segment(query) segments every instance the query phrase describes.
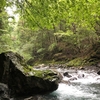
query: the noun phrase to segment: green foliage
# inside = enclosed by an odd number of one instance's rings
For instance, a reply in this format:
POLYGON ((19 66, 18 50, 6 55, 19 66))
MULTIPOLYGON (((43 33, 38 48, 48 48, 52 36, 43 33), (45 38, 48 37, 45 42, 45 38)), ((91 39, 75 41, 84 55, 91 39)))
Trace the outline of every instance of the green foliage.
POLYGON ((32 48, 33 44, 26 43, 28 44, 26 44, 21 47, 20 43, 19 46, 15 47, 16 48, 17 48, 16 52, 18 52, 20 54, 27 60, 31 58, 32 58, 32 48), (20 48, 21 48, 21 49, 20 50, 20 48))
POLYGON ((52 51, 56 48, 54 47, 57 47, 57 43, 55 43, 51 44, 48 48, 48 51, 52 51))
POLYGON ((51 80, 51 82, 54 78, 56 74, 50 70, 41 70, 43 71, 39 70, 34 70, 32 66, 28 66, 26 67, 28 68, 24 67, 24 73, 27 75, 32 76, 30 75, 34 76, 33 75, 37 77, 43 78, 45 80, 51 80))
POLYGON ((0 3, 0 10, 4 9, 4 8, 6 5, 6 0, 1 0, 0 3))
POLYGON ((67 24, 72 24, 73 22, 78 24, 82 26, 90 26, 92 27, 95 23, 95 21, 99 19, 100 13, 100 9, 99 4, 100 6, 100 1, 95 0, 89 1, 91 0, 81 0, 83 1, 77 0, 58 0, 54 1, 50 0, 33 0, 35 1, 31 0, 25 0, 25 2, 22 9, 23 11, 23 15, 25 19, 29 26, 29 27, 33 28, 33 29, 37 27, 40 28, 53 28, 53 25, 57 25, 61 20, 66 20, 67 24))
POLYGON ((70 30, 69 30, 66 32, 64 32, 60 30, 61 31, 59 31, 53 34, 56 36, 59 38, 60 38, 73 35, 73 32, 70 30))
POLYGON ((70 67, 75 66, 73 67, 81 66, 86 64, 85 59, 82 57, 78 57, 80 58, 76 58, 72 60, 67 63, 67 66, 70 67))
MULTIPOLYGON (((44 57, 45 54, 47 54, 46 57, 50 54, 51 56, 56 54, 61 53, 63 58, 63 56, 66 56, 67 58, 67 54, 73 54, 72 56, 79 54, 84 55, 95 42, 99 41, 99 36, 95 32, 94 27, 98 21, 99 24, 100 18, 100 9, 99 4, 100 6, 100 1, 98 0, 22 0, 18 1, 14 0, 2 0, 0 4, 0 44, 1 48, 0 52, 10 50, 15 51, 19 53, 27 59, 27 60, 35 56, 40 59, 44 57), (10 14, 9 17, 7 13, 5 10, 7 7, 14 7, 16 4, 17 10, 13 13, 20 13, 20 19, 18 23, 14 23, 16 22, 12 16, 13 21, 9 22, 7 18, 11 18, 10 14)), ((77 61, 77 66, 80 62, 77 61)))
POLYGON ((37 53, 42 53, 45 49, 46 48, 41 48, 37 50, 37 53))

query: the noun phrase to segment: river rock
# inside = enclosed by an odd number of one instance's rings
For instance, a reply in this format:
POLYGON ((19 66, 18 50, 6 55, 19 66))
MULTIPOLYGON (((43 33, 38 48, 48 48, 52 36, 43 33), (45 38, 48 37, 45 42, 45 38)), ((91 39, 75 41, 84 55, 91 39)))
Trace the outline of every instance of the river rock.
POLYGON ((86 76, 83 74, 78 74, 78 78, 84 78, 86 76))
POLYGON ((100 75, 100 71, 98 71, 97 74, 100 75))
POLYGON ((100 67, 100 62, 98 63, 97 63, 96 67, 100 67))
POLYGON ((85 70, 85 68, 81 66, 79 69, 81 70, 85 70))
POLYGON ((70 76, 68 72, 64 72, 63 75, 69 78, 72 77, 71 74, 70 76))
POLYGON ((15 53, 14 53, 10 51, 11 52, 5 52, 0 54, 0 82, 7 84, 9 89, 10 89, 10 95, 25 95, 38 94, 42 94, 51 92, 57 89, 58 87, 58 82, 59 78, 56 73, 55 73, 50 70, 46 70, 42 71, 38 70, 34 70, 31 66, 26 65, 24 62, 23 57, 22 58, 19 54, 15 53))
POLYGON ((68 80, 62 80, 61 83, 63 83, 67 85, 71 85, 71 82, 68 80))
POLYGON ((77 80, 77 78, 76 77, 72 77, 68 80, 71 81, 77 80))
POLYGON ((11 100, 9 99, 9 95, 8 86, 6 84, 0 83, 0 100, 11 100))

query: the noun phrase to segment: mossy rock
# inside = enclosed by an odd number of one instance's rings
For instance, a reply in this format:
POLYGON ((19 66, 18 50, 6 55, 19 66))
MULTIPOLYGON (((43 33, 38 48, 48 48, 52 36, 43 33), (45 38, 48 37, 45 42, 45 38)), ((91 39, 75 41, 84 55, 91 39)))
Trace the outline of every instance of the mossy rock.
POLYGON ((10 92, 9 90, 10 95, 14 96, 23 95, 41 94, 49 93, 55 91, 58 87, 58 83, 59 79, 58 75, 50 70, 35 70, 33 67, 26 64, 23 64, 19 61, 22 60, 18 58, 20 58, 18 54, 17 56, 16 53, 10 52, 5 52, 0 54, 0 82, 3 83, 7 84, 7 87, 8 85, 10 92))
POLYGON ((77 66, 81 66, 86 64, 86 59, 85 59, 81 57, 77 58, 76 58, 68 62, 67 65, 69 67, 77 66))
POLYGON ((37 77, 42 78, 45 80, 50 80, 51 81, 55 79, 53 78, 57 78, 54 76, 58 75, 50 70, 34 70, 33 67, 29 66, 26 68, 24 66, 24 72, 23 73, 28 76, 33 76, 37 77))

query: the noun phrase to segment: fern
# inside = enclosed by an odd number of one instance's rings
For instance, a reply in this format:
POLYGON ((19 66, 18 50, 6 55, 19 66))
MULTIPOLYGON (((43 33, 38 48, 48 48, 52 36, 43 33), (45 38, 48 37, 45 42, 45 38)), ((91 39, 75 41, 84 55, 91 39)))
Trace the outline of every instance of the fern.
POLYGON ((45 48, 41 48, 37 50, 37 53, 41 53, 44 52, 45 48))
POLYGON ((53 51, 54 49, 57 45, 57 43, 53 43, 48 47, 48 51, 53 51))

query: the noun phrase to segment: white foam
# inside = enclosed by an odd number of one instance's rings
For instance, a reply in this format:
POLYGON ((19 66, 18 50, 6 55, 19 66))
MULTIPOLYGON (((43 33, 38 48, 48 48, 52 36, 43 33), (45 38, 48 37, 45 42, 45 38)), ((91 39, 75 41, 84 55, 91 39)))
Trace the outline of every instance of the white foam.
MULTIPOLYGON (((73 98, 78 98, 78 97, 82 98, 80 97, 91 98, 91 100, 94 98, 96 98, 96 95, 89 93, 85 93, 83 89, 82 91, 81 89, 71 85, 70 86, 62 83, 60 85, 59 83, 59 88, 54 92, 58 94, 58 96, 59 100, 66 100, 66 98, 71 98, 72 98, 73 95, 73 98)), ((73 99, 75 100, 77 99, 73 99)), ((70 99, 70 100, 71 100, 72 99, 70 99)))
MULTIPOLYGON (((72 76, 77 78, 77 80, 73 80, 73 82, 78 82, 82 84, 89 84, 96 83, 100 83, 100 76, 95 73, 81 72, 76 73, 78 74, 73 74, 72 76), (78 78, 79 73, 80 74, 84 74, 84 77, 78 78)), ((71 78, 66 77, 65 77, 62 79, 67 81, 71 78)))
MULTIPOLYGON (((70 83, 71 85, 69 85, 61 83, 59 84, 59 88, 55 91, 56 95, 57 93, 58 95, 59 100, 68 100, 66 99, 71 100, 78 100, 76 99, 80 100, 83 100, 82 98, 86 98, 84 100, 98 100, 100 99, 100 95, 98 98, 98 92, 96 95, 96 88, 94 87, 89 86, 92 84, 95 84, 100 83, 100 76, 95 73, 91 72, 83 72, 85 71, 81 72, 81 71, 77 73, 73 73, 72 77, 73 75, 73 77, 77 77, 77 80, 71 81, 71 83, 70 83), (84 74, 84 77, 80 78, 78 78, 78 74, 81 74, 79 73, 84 74)), ((64 77, 63 80, 67 80, 67 81, 71 78, 65 77, 64 77)))

